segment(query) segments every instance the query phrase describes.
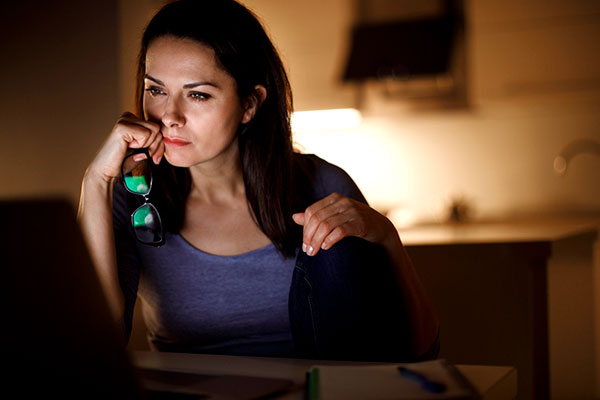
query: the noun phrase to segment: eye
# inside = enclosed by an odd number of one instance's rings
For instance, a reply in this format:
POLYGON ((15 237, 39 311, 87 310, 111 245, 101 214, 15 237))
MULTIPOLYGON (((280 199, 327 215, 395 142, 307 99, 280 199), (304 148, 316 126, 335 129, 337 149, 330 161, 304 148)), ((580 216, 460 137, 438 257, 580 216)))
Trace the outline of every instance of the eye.
POLYGON ((190 92, 189 95, 192 99, 199 101, 204 101, 209 99, 210 97, 211 99, 211 95, 208 94, 203 92, 190 92))
POLYGON ((151 87, 145 88, 145 90, 150 96, 155 97, 159 95, 167 94, 163 91, 163 90, 158 87, 153 86, 151 87))

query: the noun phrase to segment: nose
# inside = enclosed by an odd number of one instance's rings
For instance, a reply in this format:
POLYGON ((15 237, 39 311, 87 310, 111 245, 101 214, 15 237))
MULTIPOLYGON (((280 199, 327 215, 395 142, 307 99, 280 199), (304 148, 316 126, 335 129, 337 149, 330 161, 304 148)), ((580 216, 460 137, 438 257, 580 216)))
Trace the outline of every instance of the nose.
POLYGON ((164 126, 170 128, 182 127, 185 123, 185 118, 180 106, 179 106, 176 98, 170 97, 168 99, 161 119, 164 126))

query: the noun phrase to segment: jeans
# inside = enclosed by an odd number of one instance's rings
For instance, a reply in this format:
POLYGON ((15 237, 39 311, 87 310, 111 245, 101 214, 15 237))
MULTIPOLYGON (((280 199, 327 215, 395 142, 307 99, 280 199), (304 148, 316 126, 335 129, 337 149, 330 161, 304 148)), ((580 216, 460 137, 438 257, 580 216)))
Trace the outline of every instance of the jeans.
POLYGON ((298 255, 292 281, 289 301, 291 326, 297 357, 316 359, 409 362, 435 358, 439 351, 438 339, 426 354, 415 355, 411 347, 410 328, 405 312, 406 306, 401 299, 388 258, 381 247, 356 237, 347 237, 329 249, 311 257, 302 252, 298 255))

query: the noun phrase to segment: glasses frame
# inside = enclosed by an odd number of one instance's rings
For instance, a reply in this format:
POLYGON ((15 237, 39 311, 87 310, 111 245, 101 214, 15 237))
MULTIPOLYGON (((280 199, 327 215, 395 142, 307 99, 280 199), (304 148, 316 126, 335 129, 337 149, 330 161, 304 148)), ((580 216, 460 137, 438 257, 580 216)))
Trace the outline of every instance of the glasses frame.
POLYGON ((140 149, 135 149, 123 159, 121 166, 121 180, 126 190, 130 193, 138 196, 142 196, 145 202, 142 204, 133 211, 131 215, 131 224, 136 238, 140 243, 157 247, 162 246, 165 242, 165 238, 162 220, 157 208, 150 202, 149 195, 152 189, 153 185, 152 162, 147 148, 138 148, 140 149), (150 181, 148 187, 148 191, 144 194, 132 191, 127 185, 125 181, 125 175, 124 168, 126 160, 138 154, 143 154, 146 156, 146 160, 150 163, 150 181), (155 213, 158 219, 160 234, 160 241, 147 241, 143 240, 138 236, 134 222, 134 216, 140 209, 146 205, 150 206, 155 213))

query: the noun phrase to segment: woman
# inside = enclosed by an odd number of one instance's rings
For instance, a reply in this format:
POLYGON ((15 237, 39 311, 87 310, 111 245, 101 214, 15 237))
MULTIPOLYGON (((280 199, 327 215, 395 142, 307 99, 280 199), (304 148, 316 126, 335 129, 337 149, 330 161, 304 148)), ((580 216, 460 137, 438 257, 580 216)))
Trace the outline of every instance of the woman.
POLYGON ((84 175, 79 215, 82 228, 116 318, 122 319, 129 333, 135 299, 139 292, 152 346, 157 350, 247 355, 407 361, 434 357, 437 353, 437 319, 391 221, 369 207, 356 185, 344 171, 314 156, 293 153, 289 117, 292 107, 291 92, 282 62, 264 30, 252 13, 233 0, 180 1, 166 5, 150 22, 143 36, 138 68, 138 114, 124 113, 84 175), (156 247, 137 241, 131 215, 143 199, 126 191, 120 178, 123 159, 143 161, 143 153, 127 157, 131 150, 146 148, 153 162, 153 187, 148 199, 156 206, 166 232, 156 247))

